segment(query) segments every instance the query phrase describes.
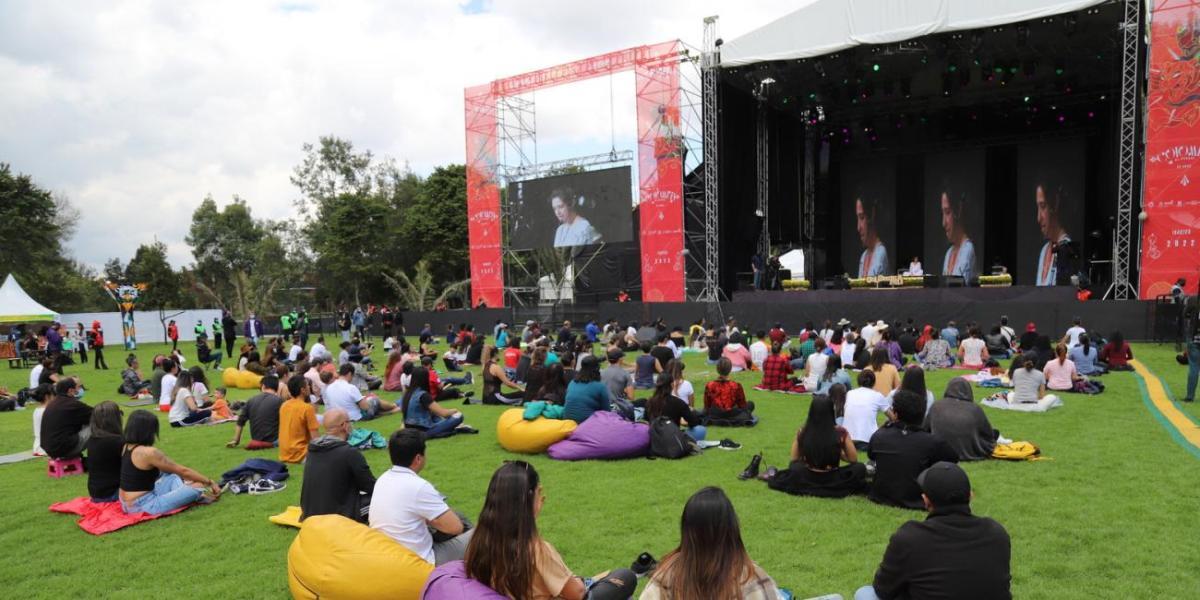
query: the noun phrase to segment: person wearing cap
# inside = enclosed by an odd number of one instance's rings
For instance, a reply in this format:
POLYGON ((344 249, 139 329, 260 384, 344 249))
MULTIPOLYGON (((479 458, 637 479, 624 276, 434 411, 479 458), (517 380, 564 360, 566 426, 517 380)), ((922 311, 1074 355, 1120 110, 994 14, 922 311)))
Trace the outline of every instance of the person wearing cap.
POLYGON ((1031 321, 1027 323, 1025 330, 1018 342, 1018 349, 1023 353, 1036 347, 1039 335, 1035 323, 1031 321))
POLYGON ((921 492, 921 501, 929 516, 923 521, 908 521, 893 534, 874 577, 873 584, 856 590, 854 600, 870 600, 900 598, 968 598, 982 600, 1011 598, 1011 540, 1005 528, 993 519, 973 515, 970 508, 972 493, 969 478, 962 468, 950 462, 937 462, 921 473, 915 481, 921 492))
POLYGON ((622 350, 613 348, 607 352, 608 365, 601 374, 601 380, 608 389, 613 399, 632 400, 634 391, 633 381, 628 370, 620 364, 624 354, 622 350))
MULTIPOLYGON (((869 441, 869 457, 876 462, 876 471, 868 498, 877 503, 918 510, 923 508, 920 490, 916 484, 916 478, 922 471, 938 461, 958 462, 958 455, 950 445, 940 436, 922 429, 927 407, 927 399, 911 391, 901 389, 893 395, 889 422, 874 432, 869 441)), ((847 409, 847 423, 851 420, 847 409)), ((847 405, 849 410, 850 398, 848 394, 847 405)))

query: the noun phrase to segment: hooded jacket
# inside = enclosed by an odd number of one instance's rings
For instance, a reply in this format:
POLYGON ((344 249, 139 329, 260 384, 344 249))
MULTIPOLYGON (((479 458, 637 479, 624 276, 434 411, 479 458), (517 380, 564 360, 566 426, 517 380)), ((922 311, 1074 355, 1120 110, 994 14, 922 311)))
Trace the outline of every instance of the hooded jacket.
POLYGON ((944 397, 933 404, 927 416, 925 425, 933 433, 944 439, 956 453, 960 461, 984 460, 990 457, 996 442, 996 434, 982 408, 974 402, 971 384, 961 377, 956 377, 949 382, 944 397))
POLYGON ((310 442, 304 471, 300 502, 302 514, 301 520, 313 515, 338 514, 357 521, 362 521, 362 508, 367 505, 375 484, 375 479, 365 459, 359 451, 340 438, 324 434, 310 442))

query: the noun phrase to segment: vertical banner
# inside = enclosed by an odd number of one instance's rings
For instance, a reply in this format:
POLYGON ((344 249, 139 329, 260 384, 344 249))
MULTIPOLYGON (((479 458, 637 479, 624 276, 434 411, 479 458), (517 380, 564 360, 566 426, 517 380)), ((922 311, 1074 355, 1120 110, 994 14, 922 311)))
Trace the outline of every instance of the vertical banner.
POLYGON ((1200 6, 1193 0, 1157 0, 1152 11, 1151 26, 1145 177, 1143 208, 1148 217, 1142 224, 1142 250, 1139 293, 1142 299, 1152 299, 1167 292, 1179 277, 1187 278, 1187 293, 1195 294, 1200 273, 1200 155, 1200 6))
POLYGON ((492 309, 504 306, 500 196, 497 178, 497 98, 491 91, 490 85, 467 88, 465 96, 467 201, 469 250, 471 277, 471 307, 479 306, 481 302, 492 309))
POLYGON ((641 266, 642 274, 642 301, 647 302, 683 302, 686 295, 684 258, 682 172, 682 137, 680 119, 677 43, 671 42, 655 48, 646 59, 637 61, 634 66, 638 125, 638 158, 641 266))

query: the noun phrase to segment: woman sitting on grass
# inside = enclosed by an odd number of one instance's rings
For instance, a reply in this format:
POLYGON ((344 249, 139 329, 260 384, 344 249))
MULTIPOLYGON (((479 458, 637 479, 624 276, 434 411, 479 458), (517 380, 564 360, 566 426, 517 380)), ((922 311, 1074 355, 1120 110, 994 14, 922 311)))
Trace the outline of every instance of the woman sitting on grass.
POLYGON ((565 401, 568 384, 565 376, 565 372, 561 363, 555 363, 544 368, 543 382, 534 399, 548 402, 558 405, 563 405, 565 401))
POLYGON ((932 391, 928 391, 925 377, 924 370, 918 366, 914 365, 906 369, 903 375, 900 387, 887 396, 889 400, 900 390, 907 390, 915 393, 926 400, 926 416, 935 402, 936 398, 932 391))
POLYGON ((653 395, 645 402, 645 419, 652 424, 658 417, 665 417, 696 441, 705 440, 706 428, 701 424, 703 417, 691 409, 686 402, 676 396, 672 392, 674 380, 669 372, 659 374, 653 395))
POLYGON ((494 346, 487 345, 482 354, 482 374, 483 386, 481 399, 483 404, 518 405, 522 403, 524 393, 526 389, 510 380, 501 364, 496 361, 496 350, 494 346), (500 393, 504 386, 518 390, 522 395, 505 396, 500 393))
POLYGON ((464 418, 461 412, 442 407, 430 393, 430 371, 424 367, 415 367, 401 403, 405 427, 424 430, 426 439, 445 437, 455 434, 455 429, 462 425, 464 418))
POLYGON ((538 534, 537 520, 543 508, 545 497, 538 474, 533 466, 523 461, 512 461, 504 464, 496 470, 489 484, 483 508, 464 557, 464 569, 467 576, 510 598, 582 600, 624 600, 631 597, 637 585, 636 576, 627 569, 613 571, 589 587, 568 568, 556 549, 538 534))
POLYGON ((897 368, 890 361, 888 351, 885 347, 877 347, 870 353, 870 363, 864 370, 873 372, 875 376, 874 389, 883 396, 887 396, 900 387, 900 377, 897 368))
POLYGON ((940 331, 927 325, 929 338, 917 355, 917 360, 925 369, 948 368, 953 366, 954 362, 948 342, 940 338, 940 331))
POLYGON ((398 350, 395 350, 389 354, 383 373, 385 380, 382 390, 395 392, 404 391, 401 381, 401 377, 403 374, 403 366, 405 362, 403 359, 403 353, 398 350))
POLYGON ((222 491, 216 482, 185 466, 176 464, 154 446, 159 433, 159 421, 153 413, 145 410, 136 410, 130 416, 125 426, 121 468, 119 497, 123 511, 128 514, 141 513, 156 515, 167 513, 197 501, 211 502, 219 496, 222 491))
POLYGON ((178 375, 174 392, 174 397, 169 414, 170 427, 181 427, 205 423, 212 415, 212 410, 202 410, 195 398, 192 391, 193 377, 190 371, 184 369, 178 375))
POLYGON ((848 373, 842 367, 842 361, 840 355, 836 354, 829 356, 825 371, 818 381, 814 394, 826 394, 835 384, 840 384, 846 388, 851 387, 852 381, 848 373))
POLYGON ((1055 348, 1055 357, 1045 364, 1044 373, 1047 380, 1046 388, 1057 391, 1073 391, 1075 381, 1085 379, 1078 374, 1074 361, 1067 358, 1067 349, 1065 344, 1059 343, 1055 348))
POLYGON ((92 434, 87 443, 88 469, 88 491, 92 501, 96 503, 116 502, 118 498, 122 460, 121 456, 123 444, 122 429, 122 412, 116 402, 106 401, 97 405, 92 412, 90 424, 92 434))
POLYGON ((121 372, 122 382, 119 392, 127 396, 135 397, 145 392, 150 388, 151 382, 143 378, 139 369, 139 363, 136 355, 130 353, 126 359, 126 369, 121 372))
POLYGON ((563 419, 570 420, 581 423, 598 411, 608 411, 611 407, 611 397, 607 387, 601 380, 598 360, 593 354, 584 357, 580 370, 576 374, 574 379, 569 383, 565 398, 563 419))
POLYGON ((1094 375, 1101 375, 1107 373, 1107 369, 1105 365, 1099 361, 1099 352, 1097 348, 1091 344, 1090 337, 1085 333, 1081 333, 1078 337, 1079 344, 1069 350, 1068 355, 1071 360, 1075 363, 1078 373, 1083 376, 1094 375))
POLYGON ((740 532, 738 517, 731 502, 721 488, 707 487, 700 490, 689 499, 684 508, 681 520, 681 538, 679 546, 665 557, 654 572, 641 595, 640 600, 686 600, 702 598, 714 600, 775 600, 779 593, 775 583, 750 557, 745 548, 740 532))
POLYGON ((527 368, 524 379, 525 391, 523 398, 526 402, 537 400, 537 396, 544 384, 546 368, 545 362, 548 352, 546 348, 541 346, 537 346, 532 350, 530 366, 527 368))
POLYGON ((1017 356, 1013 361, 1020 361, 1019 366, 1010 375, 1014 390, 1008 393, 1007 399, 1010 404, 1035 404, 1041 402, 1051 404, 1057 400, 1056 396, 1046 394, 1046 379, 1043 372, 1036 368, 1036 354, 1025 354, 1017 356))
POLYGON ((1100 356, 1100 361, 1108 365, 1108 368, 1113 371, 1131 371, 1132 367, 1129 366, 1128 361, 1134 358, 1132 351, 1128 343, 1124 341, 1123 336, 1120 331, 1114 331, 1110 337, 1108 343, 1101 349, 1100 356))
POLYGON ((831 498, 841 498, 866 491, 866 467, 857 461, 858 455, 857 450, 846 429, 836 424, 833 401, 826 395, 813 396, 805 425, 797 433, 791 447, 791 463, 787 469, 776 472, 772 466, 763 477, 771 489, 797 495, 806 495, 831 498), (842 462, 850 463, 844 467, 840 466, 842 462))
POLYGON ((682 400, 690 407, 695 406, 694 397, 694 386, 684 376, 685 365, 682 359, 678 359, 670 362, 667 370, 670 374, 672 379, 672 394, 682 400))

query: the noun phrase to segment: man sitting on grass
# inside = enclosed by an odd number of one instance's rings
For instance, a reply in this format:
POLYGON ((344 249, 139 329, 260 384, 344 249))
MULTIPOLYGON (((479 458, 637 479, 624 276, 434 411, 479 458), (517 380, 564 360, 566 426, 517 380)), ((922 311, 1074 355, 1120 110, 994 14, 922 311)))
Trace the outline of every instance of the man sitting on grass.
POLYGON ((860 588, 854 596, 856 600, 872 600, 898 598, 938 598, 1011 599, 1011 541, 1004 527, 990 518, 973 516, 970 507, 972 494, 968 476, 957 464, 939 461, 917 477, 924 509, 930 514, 923 522, 909 521, 900 527, 891 538, 875 576, 873 585, 860 588))
POLYGON ((323 419, 326 433, 309 444, 300 497, 302 521, 311 515, 338 514, 366 524, 372 495, 376 481, 367 462, 359 450, 346 444, 353 426, 345 410, 331 409, 325 412, 323 419))
POLYGON ((911 391, 900 388, 894 395, 892 401, 893 420, 886 424, 872 435, 869 442, 869 457, 876 462, 876 471, 868 499, 878 503, 918 510, 925 508, 916 480, 918 475, 938 461, 957 462, 958 458, 956 453, 942 437, 922 429, 927 403, 926 399, 911 391))
POLYGON ((57 459, 75 458, 81 456, 91 436, 90 424, 92 407, 85 404, 78 399, 79 387, 78 381, 72 377, 64 377, 54 385, 55 397, 44 410, 41 420, 40 434, 41 446, 49 457, 57 459))
POLYGON ((372 419, 379 415, 399 412, 400 408, 393 403, 381 399, 375 394, 364 396, 359 388, 351 382, 355 374, 355 365, 347 363, 342 365, 338 371, 338 377, 326 387, 323 395, 327 409, 338 408, 345 410, 352 421, 367 420, 372 419))
POLYGON ((379 478, 375 486, 369 512, 369 523, 372 528, 381 531, 431 564, 438 565, 463 558, 474 530, 467 531, 462 519, 445 502, 444 498, 430 483, 418 475, 427 464, 425 434, 414 429, 402 429, 393 433, 389 440, 389 452, 393 467, 379 478), (432 529, 440 539, 436 540, 432 529))
POLYGON ((716 380, 708 382, 704 389, 703 404, 705 413, 708 418, 722 421, 755 422, 757 418, 753 417, 754 403, 746 401, 744 389, 740 383, 730 380, 729 376, 732 371, 732 363, 727 357, 721 357, 717 362, 716 367, 718 376, 716 380))
POLYGON ((287 386, 290 398, 282 404, 279 410, 279 452, 281 461, 287 463, 302 463, 306 459, 309 443, 316 437, 319 427, 315 408, 309 401, 310 394, 308 381, 303 374, 294 374, 288 379, 287 386))
POLYGON ((250 421, 251 440, 247 446, 247 450, 253 450, 276 447, 279 439, 280 411, 283 401, 276 393, 279 387, 279 379, 273 375, 263 376, 260 385, 260 394, 249 399, 238 417, 234 439, 226 445, 231 448, 236 447, 240 444, 245 424, 250 421))

